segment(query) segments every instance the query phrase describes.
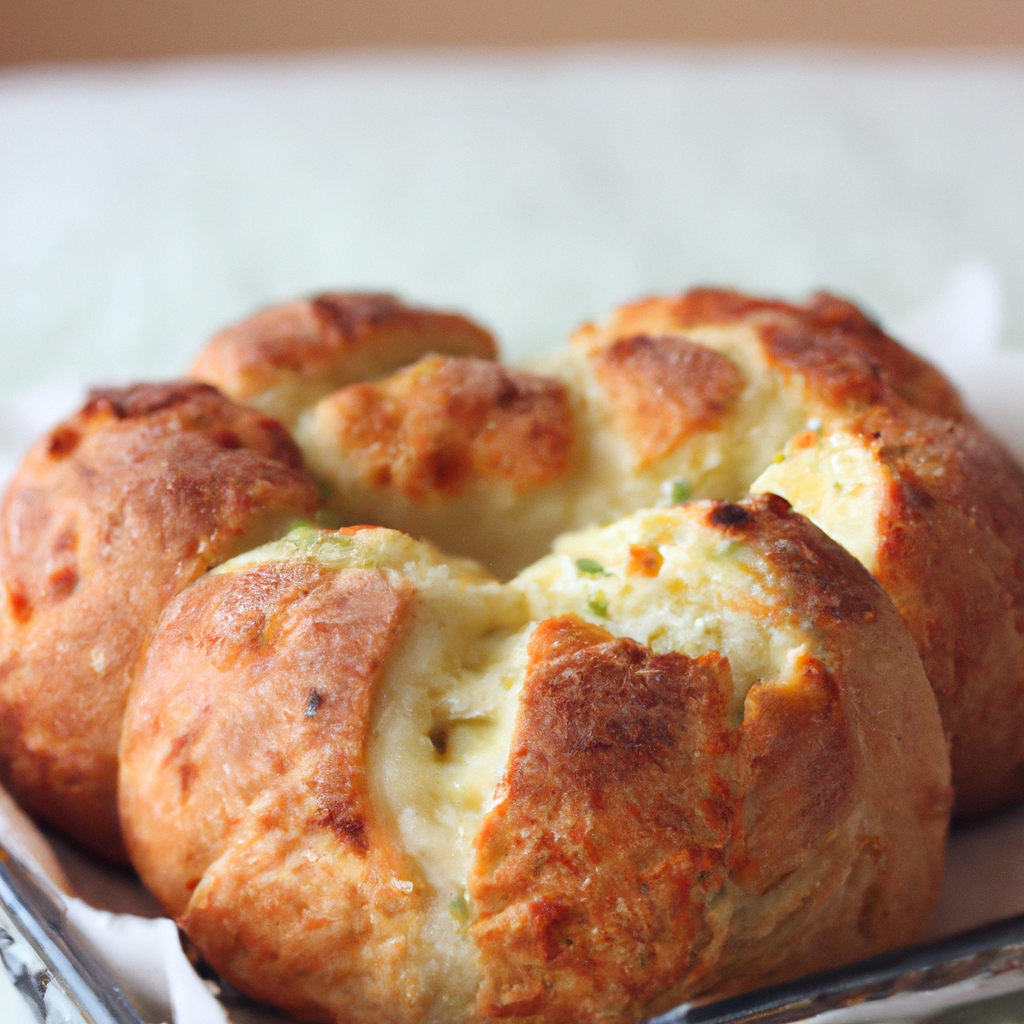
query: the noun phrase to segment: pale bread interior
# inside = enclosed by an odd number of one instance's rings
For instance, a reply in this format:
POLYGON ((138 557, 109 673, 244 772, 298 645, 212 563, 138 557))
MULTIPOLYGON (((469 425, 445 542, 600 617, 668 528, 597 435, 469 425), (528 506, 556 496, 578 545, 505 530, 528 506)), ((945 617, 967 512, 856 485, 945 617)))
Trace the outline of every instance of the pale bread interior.
POLYGON ((607 527, 587 529, 558 538, 554 552, 523 572, 508 586, 525 594, 533 620, 574 613, 609 630, 613 635, 628 637, 658 653, 679 652, 695 658, 709 651, 720 651, 730 662, 735 690, 732 709, 736 723, 741 719, 743 702, 750 687, 760 682, 780 680, 786 673, 792 651, 803 648, 807 639, 772 596, 771 568, 757 555, 753 547, 694 521, 697 506, 642 510, 607 527), (656 577, 631 570, 633 548, 653 550, 664 560, 656 577))
POLYGON ((634 450, 612 418, 606 396, 588 357, 585 332, 574 347, 533 363, 526 369, 556 378, 566 384, 573 399, 577 438, 573 474, 567 479, 518 496, 502 485, 476 480, 461 495, 432 503, 415 501, 391 488, 368 488, 337 442, 338 432, 334 407, 328 398, 299 415, 294 432, 313 474, 326 482, 335 496, 334 507, 346 522, 386 522, 390 527, 428 537, 445 550, 480 560, 501 578, 508 578, 549 551, 554 538, 562 532, 616 520, 639 508, 664 506, 688 497, 739 498, 791 435, 805 426, 807 415, 802 392, 764 362, 755 330, 747 324, 687 330, 685 337, 729 357, 741 370, 746 384, 735 405, 716 428, 696 432, 667 457, 641 469, 634 450))
POLYGON ((751 493, 774 493, 787 499, 792 506, 845 548, 872 573, 876 572, 880 542, 879 514, 892 477, 878 455, 860 436, 839 427, 825 434, 822 430, 800 432, 788 443, 781 454, 750 486, 751 493))

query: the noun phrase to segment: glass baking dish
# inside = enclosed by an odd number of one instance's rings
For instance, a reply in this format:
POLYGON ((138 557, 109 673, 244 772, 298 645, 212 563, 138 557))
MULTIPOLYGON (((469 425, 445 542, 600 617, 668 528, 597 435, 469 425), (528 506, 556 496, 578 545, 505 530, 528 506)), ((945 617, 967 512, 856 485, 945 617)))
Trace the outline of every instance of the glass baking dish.
MULTIPOLYGON (((1007 1004, 1006 993, 1024 993, 1024 914, 942 940, 892 952, 783 985, 719 1001, 683 1005, 652 1020, 652 1024, 782 1024, 820 1016, 823 1023, 920 1020, 941 1012, 943 1021, 967 1021, 968 1017, 948 1016, 956 1008, 975 1007, 971 1020, 1020 1019, 1024 1016, 1024 996, 1007 1004)), ((0 957, 5 973, 26 1005, 29 1020, 41 1024, 147 1024, 106 966, 74 930, 59 902, 16 857, 0 846, 0 957)), ((222 997, 228 1008, 247 1005, 247 998, 222 985, 222 997)))

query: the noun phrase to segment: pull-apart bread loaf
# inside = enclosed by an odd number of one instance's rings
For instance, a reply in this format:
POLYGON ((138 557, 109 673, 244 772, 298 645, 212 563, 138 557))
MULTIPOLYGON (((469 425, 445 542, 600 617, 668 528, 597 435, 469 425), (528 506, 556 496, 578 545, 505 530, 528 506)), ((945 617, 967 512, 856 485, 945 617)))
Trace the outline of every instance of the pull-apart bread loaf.
POLYGON ((0 516, 0 779, 26 808, 104 858, 123 859, 116 810, 117 749, 124 705, 138 655, 166 603, 196 577, 227 558, 281 535, 296 518, 314 516, 319 502, 315 483, 301 470, 301 456, 284 429, 266 417, 230 402, 208 385, 189 383, 94 391, 83 410, 45 435, 30 452, 10 485, 0 516))
POLYGON ((611 526, 563 536, 553 552, 508 584, 396 531, 372 527, 324 531, 309 527, 221 565, 172 599, 146 653, 129 701, 121 752, 120 797, 126 844, 145 881, 224 978, 304 1019, 345 1022, 631 1022, 696 994, 732 992, 836 964, 920 938, 937 892, 950 799, 948 759, 937 708, 912 640, 883 590, 861 565, 779 497, 763 497, 642 511, 611 526))
POLYGON ((106 857, 127 853, 158 898, 225 978, 303 1018, 359 1024, 457 1024, 510 1016, 527 1022, 627 1024, 691 996, 734 992, 851 960, 921 937, 936 895, 951 799, 948 736, 960 813, 978 814, 1024 794, 1024 477, 936 370, 903 349, 846 302, 822 295, 802 307, 707 290, 625 306, 604 325, 581 328, 565 351, 522 371, 497 365, 492 336, 461 316, 412 310, 386 295, 331 295, 268 310, 218 335, 192 368, 200 382, 101 392, 32 450, 9 489, 0 518, 0 776, 30 810, 106 857), (342 530, 287 527, 317 515, 321 492, 342 530))
POLYGON ((940 374, 892 341, 847 303, 824 296, 805 309, 719 292, 694 292, 679 300, 654 300, 624 307, 605 326, 581 328, 568 347, 523 371, 498 365, 487 352, 453 356, 454 344, 432 348, 425 332, 420 360, 393 369, 416 348, 386 326, 396 307, 382 298, 379 317, 368 315, 369 296, 330 296, 333 310, 352 308, 348 342, 330 347, 334 379, 347 378, 351 383, 330 393, 290 388, 291 405, 281 406, 278 365, 292 348, 298 363, 306 351, 306 337, 274 308, 221 333, 195 363, 191 372, 238 401, 274 409, 293 429, 310 467, 329 489, 328 501, 347 521, 380 523, 428 537, 443 548, 481 561, 506 578, 546 553, 556 535, 656 505, 673 496, 738 499, 788 440, 825 406, 834 413, 874 405, 898 394, 930 411, 964 418, 956 393, 940 374), (243 376, 267 380, 266 392, 236 385, 243 376), (270 346, 267 326, 281 323, 281 332, 270 346))
MULTIPOLYGON (((505 579, 543 554, 562 531, 614 520, 635 510, 703 496, 735 500, 749 490, 780 493, 854 553, 890 593, 915 639, 950 737, 958 813, 965 818, 985 813, 1024 796, 1024 473, 965 410, 954 389, 937 370, 893 341, 851 304, 823 293, 802 306, 701 289, 677 298, 647 300, 620 308, 606 324, 581 328, 565 350, 534 365, 531 372, 500 367, 481 351, 455 356, 456 344, 424 346, 421 360, 393 369, 416 348, 384 328, 395 307, 382 298, 379 316, 366 313, 371 297, 330 296, 331 308, 359 310, 331 322, 357 324, 332 350, 334 379, 360 380, 331 393, 291 388, 284 415, 342 523, 377 523, 425 536, 456 554, 478 558, 505 579)), ((303 337, 288 325, 267 342, 279 315, 270 310, 225 332, 192 368, 239 400, 265 403, 282 391, 233 390, 237 367, 261 364, 264 352, 305 351, 303 337), (211 352, 221 355, 218 372, 210 376, 211 352)))

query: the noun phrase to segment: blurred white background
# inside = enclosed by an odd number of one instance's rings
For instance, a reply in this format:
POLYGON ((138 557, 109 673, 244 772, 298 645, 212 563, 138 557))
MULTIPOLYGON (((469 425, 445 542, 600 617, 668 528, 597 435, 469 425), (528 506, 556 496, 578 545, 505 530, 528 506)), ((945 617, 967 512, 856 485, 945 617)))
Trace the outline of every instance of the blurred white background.
POLYGON ((177 375, 214 330, 264 304, 324 288, 392 289, 414 300, 461 308, 492 326, 515 356, 556 344, 579 322, 644 293, 713 282, 797 298, 820 286, 848 295, 891 323, 932 297, 961 262, 980 259, 993 268, 1006 297, 1003 343, 1024 344, 1024 58, 1004 54, 666 48, 517 51, 433 51, 193 60, 148 64, 8 68, 0 73, 0 394, 49 378, 107 381, 177 375))

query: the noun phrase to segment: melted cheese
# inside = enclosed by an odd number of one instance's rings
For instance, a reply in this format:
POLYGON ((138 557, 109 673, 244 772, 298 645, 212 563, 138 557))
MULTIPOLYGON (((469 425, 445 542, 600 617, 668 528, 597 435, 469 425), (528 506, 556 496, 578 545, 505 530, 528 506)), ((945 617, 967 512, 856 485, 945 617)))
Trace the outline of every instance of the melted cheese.
POLYGON ((789 654, 807 639, 780 606, 778 583, 772 567, 741 542, 723 537, 720 531, 699 526, 686 508, 642 511, 608 527, 561 536, 553 554, 521 573, 509 586, 523 592, 534 620, 573 612, 619 636, 627 636, 657 653, 678 652, 694 658, 713 650, 723 653, 730 661, 735 688, 732 710, 738 722, 747 690, 758 682, 779 679, 785 672, 789 654), (631 570, 631 548, 653 548, 662 560, 655 577, 631 570))
POLYGON ((751 486, 751 493, 775 493, 785 498, 792 506, 845 548, 872 573, 876 572, 878 547, 880 543, 879 516, 891 478, 876 452, 860 436, 839 429, 824 435, 809 430, 799 434, 786 447, 781 460, 769 466, 751 486))

